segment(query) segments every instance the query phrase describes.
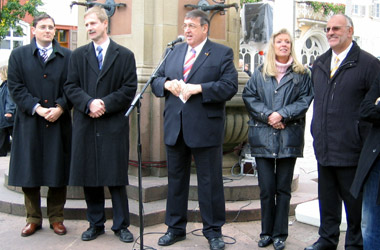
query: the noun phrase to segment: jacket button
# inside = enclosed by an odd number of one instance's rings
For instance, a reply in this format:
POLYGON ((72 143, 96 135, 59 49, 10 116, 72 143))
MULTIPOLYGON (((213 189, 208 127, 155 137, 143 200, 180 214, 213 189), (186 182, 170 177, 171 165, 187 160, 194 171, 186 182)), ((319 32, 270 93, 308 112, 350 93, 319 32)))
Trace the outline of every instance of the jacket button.
POLYGON ((47 75, 45 74, 42 76, 45 78, 47 78, 47 75))
POLYGON ((48 99, 47 101, 45 98, 44 103, 48 103, 48 99))
POLYGON ((374 153, 378 150, 375 149, 373 149, 373 153, 374 153))
POLYGON ((277 91, 274 91, 275 94, 277 94, 277 91))
POLYGON ((273 152, 273 156, 276 156, 278 154, 274 153, 273 152))
POLYGON ((50 127, 48 126, 50 125, 46 124, 46 128, 50 127))
POLYGON ((100 136, 100 133, 96 133, 96 136, 100 136))

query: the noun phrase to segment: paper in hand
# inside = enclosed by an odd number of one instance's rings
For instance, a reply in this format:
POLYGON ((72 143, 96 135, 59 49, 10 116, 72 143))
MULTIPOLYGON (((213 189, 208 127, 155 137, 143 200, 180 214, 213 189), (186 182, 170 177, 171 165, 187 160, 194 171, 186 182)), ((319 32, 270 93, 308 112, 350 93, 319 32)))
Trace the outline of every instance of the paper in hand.
MULTIPOLYGON (((181 93, 179 95, 180 100, 184 103, 186 103, 186 101, 183 97, 182 91, 181 89, 181 93)), ((186 83, 181 79, 179 82, 181 84, 181 88, 182 90, 184 88, 186 83)))

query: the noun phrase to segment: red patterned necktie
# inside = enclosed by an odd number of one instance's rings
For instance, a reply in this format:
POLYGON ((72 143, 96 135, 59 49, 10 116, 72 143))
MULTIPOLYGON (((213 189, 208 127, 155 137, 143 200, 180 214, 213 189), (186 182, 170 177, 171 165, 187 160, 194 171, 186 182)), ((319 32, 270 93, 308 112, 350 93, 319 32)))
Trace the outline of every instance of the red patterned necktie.
POLYGON ((185 83, 187 79, 187 78, 194 63, 195 59, 196 52, 193 48, 189 51, 192 53, 189 59, 185 62, 183 70, 183 76, 185 83))

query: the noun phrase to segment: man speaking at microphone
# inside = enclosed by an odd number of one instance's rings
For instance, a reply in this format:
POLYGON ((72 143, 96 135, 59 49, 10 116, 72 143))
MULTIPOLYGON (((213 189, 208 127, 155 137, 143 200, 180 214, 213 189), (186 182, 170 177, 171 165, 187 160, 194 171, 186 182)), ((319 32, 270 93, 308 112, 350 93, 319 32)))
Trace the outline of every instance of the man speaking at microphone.
POLYGON ((164 139, 166 146, 168 170, 168 192, 165 224, 169 225, 166 234, 159 239, 158 244, 162 246, 167 246, 186 238, 187 210, 191 162, 193 156, 197 172, 199 205, 203 224, 203 234, 208 240, 211 249, 224 249, 224 245, 221 228, 225 222, 225 206, 222 175, 222 146, 224 135, 225 109, 225 102, 229 100, 236 94, 238 87, 238 75, 233 63, 233 52, 231 48, 210 41, 207 37, 210 23, 206 14, 199 10, 193 10, 186 14, 183 26, 186 43, 177 45, 157 72, 157 76, 152 84, 152 91, 158 97, 165 97, 164 124, 164 139))

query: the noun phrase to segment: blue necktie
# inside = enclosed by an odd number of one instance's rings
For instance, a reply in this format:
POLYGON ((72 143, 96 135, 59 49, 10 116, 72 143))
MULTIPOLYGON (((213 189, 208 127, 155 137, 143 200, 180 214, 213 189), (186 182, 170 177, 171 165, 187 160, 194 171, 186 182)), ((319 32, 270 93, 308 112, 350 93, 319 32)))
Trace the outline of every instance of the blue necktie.
POLYGON ((42 49, 38 49, 40 50, 40 54, 43 59, 44 62, 46 62, 48 58, 47 50, 48 52, 48 50, 44 48, 42 49))
POLYGON ((98 51, 98 53, 97 57, 99 69, 103 68, 102 67, 103 56, 102 52, 103 50, 101 46, 98 46, 96 50, 98 51))

